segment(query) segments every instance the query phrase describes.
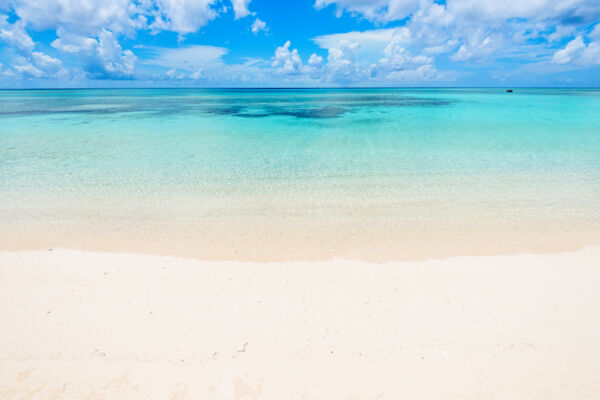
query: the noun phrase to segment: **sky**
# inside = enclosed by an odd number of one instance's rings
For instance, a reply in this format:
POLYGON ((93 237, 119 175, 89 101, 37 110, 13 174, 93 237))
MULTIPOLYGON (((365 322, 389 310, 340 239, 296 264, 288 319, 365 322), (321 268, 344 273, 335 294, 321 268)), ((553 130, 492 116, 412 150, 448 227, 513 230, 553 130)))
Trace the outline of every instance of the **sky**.
POLYGON ((0 88, 105 87, 439 87, 490 86, 600 87, 600 0, 203 0, 0 0, 0 88))

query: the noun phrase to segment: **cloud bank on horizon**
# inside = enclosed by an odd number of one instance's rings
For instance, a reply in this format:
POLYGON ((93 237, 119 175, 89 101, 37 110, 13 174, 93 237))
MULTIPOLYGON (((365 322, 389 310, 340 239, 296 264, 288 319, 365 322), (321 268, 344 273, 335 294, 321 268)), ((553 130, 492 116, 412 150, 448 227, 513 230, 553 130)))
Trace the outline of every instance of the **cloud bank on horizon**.
POLYGON ((600 1, 596 0, 304 0, 285 2, 266 0, 0 0, 0 87, 141 86, 491 86, 600 86, 600 1))

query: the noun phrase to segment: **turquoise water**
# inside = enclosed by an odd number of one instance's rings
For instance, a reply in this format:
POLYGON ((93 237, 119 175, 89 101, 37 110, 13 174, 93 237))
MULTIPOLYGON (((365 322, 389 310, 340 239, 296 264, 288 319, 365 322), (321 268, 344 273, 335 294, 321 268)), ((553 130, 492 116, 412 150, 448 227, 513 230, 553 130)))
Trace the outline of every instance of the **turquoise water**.
POLYGON ((600 235, 600 90, 517 89, 513 94, 497 89, 390 89, 262 90, 122 89, 112 90, 0 91, 0 243, 10 248, 55 246, 144 251, 160 247, 162 252, 218 258, 267 258, 274 250, 283 259, 287 251, 294 258, 320 258, 326 254, 352 257, 364 250, 388 258, 417 253, 438 255, 503 251, 543 250, 597 243, 600 235))

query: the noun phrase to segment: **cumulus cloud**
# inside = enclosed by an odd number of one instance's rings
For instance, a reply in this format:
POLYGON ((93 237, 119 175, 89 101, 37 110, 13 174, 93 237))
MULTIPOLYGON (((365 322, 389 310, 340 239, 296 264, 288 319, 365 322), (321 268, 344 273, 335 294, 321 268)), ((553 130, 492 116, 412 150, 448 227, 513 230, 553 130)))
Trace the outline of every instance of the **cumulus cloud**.
POLYGON ((58 70, 62 65, 61 61, 46 54, 39 52, 34 51, 30 54, 33 60, 36 65, 45 70, 58 70))
POLYGON ((211 7, 215 4, 215 0, 156 0, 157 10, 149 12, 154 18, 154 22, 149 26, 156 30, 171 30, 183 34, 195 32, 217 16, 217 11, 211 7))
POLYGON ((62 63, 61 61, 42 52, 34 51, 18 57, 14 60, 13 69, 24 78, 43 78, 64 77, 67 75, 67 71, 62 67, 62 63))
POLYGON ((306 64, 302 63, 302 59, 297 49, 292 49, 290 41, 277 48, 271 60, 270 66, 276 75, 293 76, 297 82, 327 83, 338 84, 378 85, 390 82, 414 83, 439 79, 443 76, 435 67, 433 57, 408 49, 412 39, 406 28, 395 28, 319 36, 313 39, 320 47, 327 51, 326 58, 316 53, 311 54, 306 64))
POLYGON ((58 38, 51 43, 51 46, 63 52, 67 53, 90 52, 97 47, 98 43, 96 39, 81 35, 72 33, 60 28, 57 31, 58 38))
POLYGON ((320 67, 323 62, 323 57, 320 56, 315 53, 312 53, 310 57, 308 63, 309 66, 314 67, 320 67))
MULTIPOLYGON (((514 0, 447 0, 445 9, 456 19, 473 22, 480 21, 506 20, 513 18, 529 18, 537 20, 548 19, 559 19, 568 23, 575 23, 583 21, 592 21, 600 15, 600 4, 595 0, 536 0, 532 1, 514 0)), ((370 20, 387 22, 406 18, 418 10, 427 8, 435 4, 432 0, 315 0, 315 8, 320 9, 329 5, 335 5, 338 17, 344 12, 355 14, 370 20)))
POLYGON ((97 33, 103 28, 119 32, 129 30, 137 26, 139 22, 136 18, 137 11, 135 5, 129 0, 81 0, 77 1, 65 0, 21 0, 13 2, 15 14, 26 24, 37 30, 57 29, 62 26, 68 26, 69 30, 83 34, 97 33))
POLYGON ((16 23, 12 24, 7 23, 5 17, 4 21, 0 20, 0 39, 10 46, 23 50, 31 51, 35 46, 31 37, 25 30, 22 21, 17 21, 16 23))
POLYGON ((327 50, 334 49, 338 49, 345 52, 360 64, 369 65, 382 57, 384 51, 390 42, 395 41, 399 43, 410 43, 410 32, 406 27, 401 28, 381 29, 377 29, 359 32, 360 31, 353 31, 345 33, 325 35, 314 38, 313 41, 322 48, 327 50))
POLYGON ((183 34, 195 32, 217 16, 218 12, 213 7, 217 1, 213 0, 82 0, 75 1, 68 0, 20 0, 12 2, 15 14, 27 25, 37 30, 57 29, 62 28, 78 34, 91 36, 98 35, 103 28, 117 34, 125 33, 130 34, 134 33, 136 29, 150 29, 154 31, 170 30, 183 34))
POLYGON ((111 31, 103 30, 99 36, 96 52, 99 70, 103 77, 118 78, 127 77, 131 77, 135 70, 136 57, 131 50, 123 50, 111 31))
MULTIPOLYGON (((6 16, 0 16, 0 40, 9 46, 18 50, 27 62, 16 63, 15 70, 32 77, 47 76, 50 65, 47 60, 33 54, 35 44, 27 30, 55 30, 57 37, 50 45, 64 54, 76 54, 81 67, 88 77, 117 79, 132 78, 135 74, 137 58, 131 50, 122 48, 119 38, 124 36, 133 37, 139 29, 147 29, 155 34, 166 29, 184 35, 196 31, 216 17, 218 13, 213 7, 218 0, 45 0, 14 0, 9 2, 10 8, 18 19, 14 24, 8 24, 6 16)), ((242 3, 247 6, 248 1, 242 3)))
POLYGON ((596 65, 600 64, 600 41, 596 41, 598 42, 593 42, 587 45, 582 54, 578 62, 583 65, 596 65))
POLYGON ((579 36, 574 39, 568 43, 564 49, 559 50, 553 55, 552 62, 558 64, 564 64, 568 63, 573 60, 576 56, 580 55, 581 51, 586 47, 581 36, 579 36))
POLYGON ((7 21, 7 16, 0 16, 0 39, 10 46, 12 46, 22 50, 31 51, 35 45, 32 39, 25 30, 23 21, 18 21, 13 24, 9 24, 7 21))
POLYGON ((205 79, 206 77, 206 76, 201 68, 198 69, 189 75, 192 80, 196 80, 205 79))
POLYGON ((340 16, 343 12, 347 12, 360 15, 372 21, 389 21, 402 19, 410 15, 418 6, 421 0, 316 0, 315 5, 316 9, 321 9, 330 5, 335 5, 337 10, 337 15, 340 16))
POLYGON ((529 62, 546 66, 547 70, 558 71, 587 68, 600 64, 600 3, 596 0, 447 0, 443 2, 435 0, 314 0, 314 8, 340 16, 344 14, 372 22, 372 29, 323 35, 311 39, 320 49, 303 60, 299 51, 288 41, 275 49, 273 57, 262 59, 247 59, 233 63, 222 60, 228 49, 214 46, 184 45, 190 34, 197 32, 220 15, 232 10, 234 19, 245 18, 255 36, 268 30, 267 24, 250 10, 250 0, 0 0, 0 27, 0 44, 5 50, 1 54, 4 67, 0 73, 30 78, 43 78, 72 75, 98 79, 131 79, 146 76, 174 80, 225 80, 233 82, 334 82, 346 84, 375 84, 389 82, 423 82, 441 79, 452 75, 448 69, 468 63, 469 68, 516 66, 529 62), (135 46, 127 48, 140 32, 157 36, 163 31, 174 31, 178 36, 177 48, 135 46), (41 31, 54 31, 57 37, 52 42, 36 43, 34 38, 47 38, 48 34, 36 35, 41 31))
POLYGON ((463 61, 473 59, 485 60, 488 57, 503 47, 504 39, 501 35, 487 32, 482 29, 469 30, 463 35, 462 44, 457 51, 450 58, 454 61, 463 61))
POLYGON ((83 66, 84 71, 91 77, 95 78, 110 79, 117 79, 130 78, 134 76, 137 58, 131 50, 123 50, 114 33, 104 29, 99 33, 97 37, 89 37, 76 34, 59 29, 57 33, 59 37, 50 44, 55 48, 66 53, 77 54, 83 66))
POLYGON ((395 71, 389 72, 386 76, 386 80, 391 81, 402 83, 410 83, 430 81, 441 79, 443 76, 437 70, 433 65, 428 64, 417 67, 413 69, 406 69, 395 71))
POLYGON ((251 14, 250 10, 249 12, 248 6, 251 1, 252 0, 231 0, 235 16, 235 19, 238 19, 243 18, 251 14))
POLYGON ((27 78, 40 78, 45 76, 44 72, 39 69, 26 60, 22 60, 19 64, 15 65, 14 68, 22 77, 27 78))
POLYGON ((588 36, 591 39, 600 39, 600 23, 599 23, 595 25, 591 31, 588 36))
POLYGON ((379 65, 388 69, 396 70, 400 70, 404 69, 408 66, 423 64, 430 64, 434 61, 432 57, 424 55, 413 56, 402 44, 399 40, 393 39, 386 47, 384 50, 384 57, 379 61, 379 65))
POLYGON ((557 19, 566 23, 578 23, 593 20, 600 15, 600 3, 594 0, 536 0, 532 1, 512 0, 497 1, 495 0, 449 0, 446 4, 449 12, 462 19, 473 19, 477 21, 484 21, 505 20, 515 18, 525 18, 535 20, 557 19))
POLYGON ((256 35, 261 31, 267 31, 268 29, 266 23, 258 18, 257 17, 251 27, 252 32, 256 35))
MULTIPOLYGON (((320 9, 333 4, 336 8, 338 16, 345 12, 376 22, 384 23, 406 19, 404 26, 407 41, 414 50, 424 55, 435 56, 447 53, 452 61, 489 62, 499 58, 513 58, 517 59, 543 57, 543 53, 552 56, 552 46, 539 45, 540 41, 551 43, 560 41, 567 37, 585 34, 586 25, 600 18, 600 3, 596 0, 536 0, 532 1, 512 0, 449 0, 441 4, 428 0, 315 0, 315 8, 320 9), (533 44, 538 45, 532 53, 533 44)), ((596 45, 592 42, 583 49, 577 40, 568 48, 556 53, 553 59, 554 63, 567 63, 577 59, 581 62, 594 63, 596 45), (575 51, 582 52, 579 58, 570 55, 575 51)), ((392 35, 398 35, 395 29, 380 29, 369 33, 363 32, 357 42, 363 42, 369 34, 374 40, 366 48, 380 50, 381 43, 389 43, 392 35)), ((324 38, 316 38, 317 43, 324 47, 332 47, 330 43, 324 43, 324 38)), ((595 33, 600 35, 597 25, 589 34, 590 41, 595 33)), ((335 40, 334 35, 327 35, 327 41, 335 40)))
POLYGON ((356 51, 361 47, 360 43, 346 40, 342 40, 337 47, 328 48, 327 67, 328 71, 330 74, 330 79, 336 81, 354 80, 361 74, 357 64, 356 51))
POLYGON ((274 67, 276 72, 280 74, 289 75, 300 74, 302 71, 303 65, 300 57, 296 48, 290 51, 291 42, 288 40, 283 46, 277 47, 275 54, 272 60, 271 66, 274 67))
POLYGON ((407 27, 386 29, 378 29, 360 32, 352 32, 320 36, 313 39, 317 44, 328 51, 327 63, 324 67, 327 80, 339 82, 369 82, 376 83, 389 79, 407 82, 411 79, 415 81, 426 81, 439 78, 432 56, 424 53, 423 48, 423 43, 415 39, 407 27), (415 46, 415 42, 419 42, 419 46, 415 46))
POLYGON ((591 42, 587 45, 581 36, 578 36, 571 41, 562 49, 555 52, 552 58, 552 62, 556 64, 565 64, 572 63, 582 65, 587 65, 600 64, 600 41, 591 42))
MULTIPOLYGON (((35 49, 36 46, 33 40, 25 30, 23 21, 17 21, 13 24, 9 23, 6 16, 0 16, 0 42, 4 42, 14 49, 18 54, 13 61, 13 70, 24 78, 40 78, 55 77, 67 73, 62 67, 61 61, 35 49)), ((3 75, 11 74, 13 71, 5 71, 3 75)))
POLYGON ((167 78, 173 80, 183 80, 187 78, 186 74, 178 72, 175 68, 169 69, 166 73, 167 78))

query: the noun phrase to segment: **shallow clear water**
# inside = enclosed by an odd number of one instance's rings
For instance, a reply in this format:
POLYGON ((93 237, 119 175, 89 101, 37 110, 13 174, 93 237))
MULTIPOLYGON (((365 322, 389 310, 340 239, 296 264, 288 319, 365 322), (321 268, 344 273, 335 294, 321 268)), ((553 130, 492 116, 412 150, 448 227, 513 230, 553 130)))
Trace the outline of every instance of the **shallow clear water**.
POLYGON ((518 89, 512 94, 496 89, 191 90, 186 89, 0 91, 0 246, 5 248, 64 247, 168 253, 211 258, 270 259, 312 259, 333 256, 382 259, 525 251, 557 251, 600 242, 600 90, 518 89))

